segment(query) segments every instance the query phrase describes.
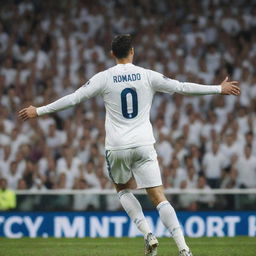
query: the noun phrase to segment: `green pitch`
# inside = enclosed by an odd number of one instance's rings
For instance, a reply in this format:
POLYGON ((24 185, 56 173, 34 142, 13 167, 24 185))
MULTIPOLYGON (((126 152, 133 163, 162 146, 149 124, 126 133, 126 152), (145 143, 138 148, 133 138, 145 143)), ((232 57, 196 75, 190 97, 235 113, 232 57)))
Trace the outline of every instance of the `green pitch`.
MULTIPOLYGON (((143 238, 110 238, 102 239, 98 238, 94 239, 87 238, 83 239, 59 239, 49 238, 45 239, 41 238, 31 239, 27 238, 19 239, 6 239, 0 238, 0 256, 143 256, 143 238)), ((188 243, 192 250, 194 256, 256 256, 256 238, 240 237, 236 237, 234 238, 201 238, 187 239, 188 243)), ((158 252, 158 256, 177 256, 178 253, 173 241, 167 238, 159 239, 160 245, 158 252)))

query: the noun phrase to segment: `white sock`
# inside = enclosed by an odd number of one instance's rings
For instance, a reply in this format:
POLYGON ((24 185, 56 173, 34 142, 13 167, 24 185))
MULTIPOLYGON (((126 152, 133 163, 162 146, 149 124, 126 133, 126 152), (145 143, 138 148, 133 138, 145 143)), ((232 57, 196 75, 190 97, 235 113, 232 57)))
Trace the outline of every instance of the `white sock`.
POLYGON ((157 209, 159 212, 160 218, 165 227, 168 229, 176 243, 177 246, 179 250, 180 251, 184 249, 189 250, 189 249, 185 241, 185 239, 181 228, 177 217, 174 209, 168 201, 164 201, 160 203, 159 203, 157 207, 157 209))
POLYGON ((144 238, 146 238, 147 234, 152 232, 147 222, 143 213, 142 208, 139 202, 133 194, 128 190, 122 190, 118 192, 119 199, 124 209, 129 216, 135 224, 140 231, 144 234, 144 238))

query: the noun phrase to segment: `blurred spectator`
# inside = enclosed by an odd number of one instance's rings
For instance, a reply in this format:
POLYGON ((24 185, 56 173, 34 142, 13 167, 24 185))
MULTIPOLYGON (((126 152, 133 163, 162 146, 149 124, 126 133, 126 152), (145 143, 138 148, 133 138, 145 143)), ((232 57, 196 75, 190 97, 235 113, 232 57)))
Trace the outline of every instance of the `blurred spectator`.
POLYGON ((16 196, 14 191, 10 189, 8 189, 8 184, 6 179, 2 178, 0 178, 0 211, 4 211, 16 208, 16 196))
POLYGON ((8 175, 5 176, 6 181, 7 179, 8 188, 13 189, 11 190, 16 190, 18 186, 18 182, 20 178, 21 180, 22 175, 18 170, 18 166, 16 161, 14 161, 10 163, 10 167, 8 175))
POLYGON ((219 143, 215 142, 212 145, 212 150, 204 155, 202 165, 203 163, 203 169, 207 182, 210 186, 212 188, 219 188, 222 174, 222 170, 224 166, 225 160, 225 156, 220 152, 219 147, 219 143))
POLYGON ((89 187, 92 188, 101 188, 101 184, 97 175, 97 172, 94 164, 92 160, 90 160, 86 165, 85 171, 81 173, 81 176, 85 179, 88 184, 89 187))
POLYGON ((237 170, 238 174, 237 179, 238 186, 241 188, 255 188, 256 186, 256 157, 252 155, 252 149, 250 145, 246 145, 244 148, 244 150, 243 154, 237 161, 237 170))
POLYGON ((164 134, 160 132, 158 142, 156 146, 156 150, 159 156, 162 157, 164 166, 168 166, 170 163, 171 157, 173 150, 171 144, 165 138, 164 134))
POLYGON ((240 149, 241 146, 236 142, 236 136, 233 134, 227 134, 225 138, 225 142, 220 145, 220 150, 221 154, 225 157, 225 162, 224 166, 226 167, 231 165, 231 160, 234 155, 239 155, 241 150, 240 149))
MULTIPOLYGON (((99 198, 99 196, 92 194, 86 194, 88 195, 80 194, 76 194, 78 195, 74 195, 73 208, 74 210, 79 211, 88 210, 86 209, 94 210, 98 209, 100 205, 99 198)), ((84 179, 78 179, 74 188, 75 189, 81 189, 79 190, 89 189, 90 187, 86 182, 84 179)))
POLYGON ((199 194, 194 197, 196 197, 196 201, 200 209, 207 209, 213 207, 215 200, 215 198, 213 194, 209 194, 205 193, 203 193, 212 189, 207 185, 206 178, 202 175, 200 176, 199 176, 196 188, 202 190, 202 194, 199 194))
MULTIPOLYGON (((186 194, 180 194, 178 198, 178 203, 182 210, 190 210, 192 211, 197 209, 196 204, 196 200, 195 202, 196 196, 194 194, 188 193, 186 194)), ((180 185, 180 189, 187 189, 188 187, 187 181, 183 180, 180 185)))
POLYGON ((169 178, 170 181, 172 185, 172 187, 177 188, 179 188, 182 181, 187 179, 187 175, 185 169, 184 169, 180 166, 180 162, 179 162, 178 158, 173 158, 170 166, 170 170, 171 174, 169 178))
MULTIPOLYGON (((64 173, 65 175, 65 188, 67 189, 71 189, 74 185, 75 179, 78 178, 81 170, 81 160, 74 156, 74 152, 72 148, 68 147, 64 147, 63 152, 64 150, 64 157, 61 157, 57 162, 57 175, 59 175, 59 176, 64 173)), ((62 183, 61 181, 62 187, 64 184, 64 176, 62 175, 62 183)))

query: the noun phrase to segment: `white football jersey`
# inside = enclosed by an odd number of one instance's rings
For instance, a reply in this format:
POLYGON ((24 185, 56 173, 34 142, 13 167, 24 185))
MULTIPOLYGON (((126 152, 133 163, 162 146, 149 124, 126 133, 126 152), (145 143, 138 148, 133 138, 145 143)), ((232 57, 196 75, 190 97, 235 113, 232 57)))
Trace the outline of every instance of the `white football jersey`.
POLYGON ((176 80, 170 79, 157 72, 150 70, 129 63, 127 64, 119 64, 95 75, 85 84, 73 93, 62 98, 48 105, 36 109, 39 116, 68 108, 94 96, 99 95, 103 97, 106 109, 106 118, 105 122, 106 136, 106 150, 114 150, 130 148, 147 145, 152 145, 155 141, 150 120, 150 110, 155 92, 165 92, 171 94, 175 92, 187 95, 192 95, 215 94, 221 93, 221 86, 208 86, 191 83, 182 83, 176 80))

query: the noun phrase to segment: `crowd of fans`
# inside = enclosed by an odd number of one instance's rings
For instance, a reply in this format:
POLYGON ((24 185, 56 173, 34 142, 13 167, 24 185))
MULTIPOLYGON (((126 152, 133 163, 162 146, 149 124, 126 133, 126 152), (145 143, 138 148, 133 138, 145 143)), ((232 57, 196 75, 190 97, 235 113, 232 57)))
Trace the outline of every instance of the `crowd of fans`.
POLYGON ((77 1, 39 1, 25 0, 23 1, 7 1, 1 4, 0 14, 0 177, 7 180, 8 187, 14 190, 27 189, 35 190, 60 189, 113 188, 106 170, 104 144, 104 118, 105 112, 103 101, 100 97, 87 101, 72 109, 24 122, 17 120, 17 111, 31 104, 39 106, 49 103, 77 89, 87 81, 96 73, 115 65, 109 53, 111 40, 117 33, 130 33, 134 35, 135 57, 134 64, 158 71, 174 79, 205 84, 219 84, 228 75, 230 79, 240 81, 241 93, 240 97, 228 96, 209 96, 191 97, 157 94, 152 105, 151 119, 157 141, 156 146, 165 187, 210 189, 215 188, 256 188, 256 33, 252 33, 256 28, 256 1, 251 0, 159 1, 155 0, 77 1))

